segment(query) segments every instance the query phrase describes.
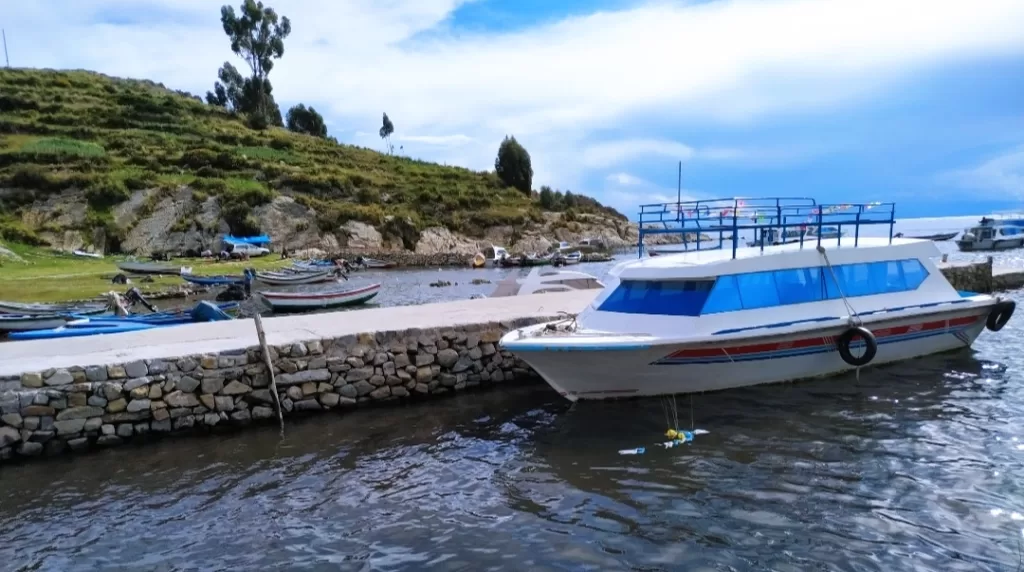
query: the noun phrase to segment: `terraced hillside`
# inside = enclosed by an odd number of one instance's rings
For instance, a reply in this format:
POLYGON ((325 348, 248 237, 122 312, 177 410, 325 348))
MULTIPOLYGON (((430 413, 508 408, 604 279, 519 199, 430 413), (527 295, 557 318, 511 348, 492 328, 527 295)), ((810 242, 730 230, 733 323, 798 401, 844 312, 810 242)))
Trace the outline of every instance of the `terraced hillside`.
POLYGON ((87 71, 0 69, 0 237, 10 241, 49 245, 64 249, 83 247, 110 252, 180 251, 213 247, 219 234, 268 232, 279 245, 339 250, 475 251, 479 239, 532 248, 547 240, 568 240, 593 235, 613 243, 635 241, 636 229, 622 215, 583 196, 554 212, 543 212, 536 200, 502 184, 495 175, 399 157, 278 129, 255 131, 228 111, 148 81, 118 79, 87 71))

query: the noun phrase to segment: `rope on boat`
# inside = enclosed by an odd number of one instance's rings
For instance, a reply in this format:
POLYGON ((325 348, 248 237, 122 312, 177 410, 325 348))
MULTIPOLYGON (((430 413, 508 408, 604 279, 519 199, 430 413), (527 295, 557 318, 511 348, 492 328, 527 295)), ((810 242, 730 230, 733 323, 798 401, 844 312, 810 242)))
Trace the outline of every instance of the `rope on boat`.
MULTIPOLYGON (((863 322, 859 315, 854 308, 843 291, 840 283, 824 247, 819 244, 816 250, 822 255, 844 304, 849 314, 849 318, 848 322, 851 327, 858 327, 862 326, 863 322)), ((860 365, 855 368, 855 379, 859 382, 860 365)))
POLYGON ((849 324, 852 326, 861 326, 862 322, 861 318, 851 304, 843 291, 840 283, 826 252, 825 248, 819 245, 817 248, 818 252, 822 255, 825 262, 834 281, 841 296, 843 302, 849 314, 849 324))

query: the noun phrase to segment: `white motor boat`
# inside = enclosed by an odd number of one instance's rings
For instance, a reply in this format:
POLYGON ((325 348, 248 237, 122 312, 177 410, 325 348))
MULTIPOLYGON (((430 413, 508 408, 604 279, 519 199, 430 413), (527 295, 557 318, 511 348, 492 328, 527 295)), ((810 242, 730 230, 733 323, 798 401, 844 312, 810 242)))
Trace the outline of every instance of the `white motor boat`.
POLYGON ((891 237, 845 240, 840 237, 777 246, 703 250, 624 262, 612 269, 605 288, 578 317, 510 331, 499 343, 525 361, 557 391, 570 400, 663 395, 709 391, 826 376, 870 365, 883 364, 970 346, 985 328, 998 332, 1015 311, 1015 302, 990 295, 957 292, 931 259, 941 254, 932 241, 892 238, 891 219, 869 222, 863 212, 849 224, 889 224, 891 237))
POLYGON ((594 276, 582 272, 536 267, 524 278, 511 276, 497 283, 495 290, 490 297, 501 297, 525 295, 541 293, 564 292, 575 290, 594 289, 604 288, 604 284, 594 276))
POLYGON ((955 242, 959 250, 967 252, 1008 250, 1024 247, 1024 217, 1017 216, 1013 217, 993 218, 983 217, 977 226, 966 229, 960 239, 955 242))
POLYGON ((475 255, 471 262, 471 266, 475 268, 490 268, 500 266, 503 260, 512 257, 505 248, 492 245, 475 255))

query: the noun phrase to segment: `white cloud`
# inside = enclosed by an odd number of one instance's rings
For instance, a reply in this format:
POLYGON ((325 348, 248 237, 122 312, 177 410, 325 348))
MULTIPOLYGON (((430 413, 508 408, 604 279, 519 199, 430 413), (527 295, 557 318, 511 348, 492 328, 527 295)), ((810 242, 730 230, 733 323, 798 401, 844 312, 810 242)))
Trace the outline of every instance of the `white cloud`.
POLYGON ((620 172, 609 174, 606 178, 606 180, 615 184, 622 186, 635 186, 645 184, 644 180, 628 173, 620 172))
MULTIPOLYGON (((449 28, 449 17, 466 0, 269 0, 269 4, 292 20, 293 33, 271 76, 279 101, 312 103, 339 131, 375 134, 382 109, 396 124, 395 138, 407 137, 406 154, 489 169, 502 136, 514 133, 532 154, 537 184, 575 188, 590 171, 645 156, 669 160, 772 161, 772 156, 739 149, 696 149, 684 143, 640 136, 654 124, 663 132, 682 121, 693 123, 750 122, 769 114, 819 112, 868 96, 907 79, 912 73, 958 59, 1024 52, 1024 3, 1019 0, 771 0, 723 0, 707 3, 659 1, 629 9, 566 18, 507 33, 461 32, 449 28), (594 135, 611 131, 622 134, 619 142, 594 143, 594 135)), ((93 69, 114 75, 150 78, 174 87, 202 93, 212 85, 218 66, 227 59, 243 66, 230 52, 218 20, 219 1, 197 0, 37 0, 7 3, 3 15, 14 66, 93 69), (114 13, 120 24, 99 23, 114 13)))
POLYGON ((419 143, 435 146, 453 147, 467 144, 473 142, 472 138, 463 134, 454 134, 452 135, 402 135, 395 138, 397 141, 419 143))
POLYGON ((1024 199, 1024 145, 987 160, 971 168, 953 170, 940 174, 939 178, 940 182, 1000 197, 1008 197, 1014 199, 1024 199))

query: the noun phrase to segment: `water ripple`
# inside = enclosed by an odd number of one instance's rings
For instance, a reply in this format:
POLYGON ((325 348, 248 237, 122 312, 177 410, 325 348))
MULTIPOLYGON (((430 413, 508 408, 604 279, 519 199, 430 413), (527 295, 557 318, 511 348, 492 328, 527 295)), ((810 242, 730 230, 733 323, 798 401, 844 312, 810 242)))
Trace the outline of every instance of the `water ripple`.
MULTIPOLYGON (((695 396, 695 424, 711 431, 685 447, 622 457, 616 451, 661 440, 664 418, 657 400, 570 405, 540 386, 470 395, 419 405, 290 422, 283 441, 272 427, 200 439, 168 440, 144 447, 126 447, 82 457, 5 467, 0 475, 0 557, 11 570, 609 570, 1015 570, 1024 526, 1024 357, 1014 348, 1024 340, 1024 323, 1014 321, 997 335, 984 334, 974 351, 965 350, 834 379, 695 396)), ((689 421, 689 398, 679 400, 681 417, 689 421)))

